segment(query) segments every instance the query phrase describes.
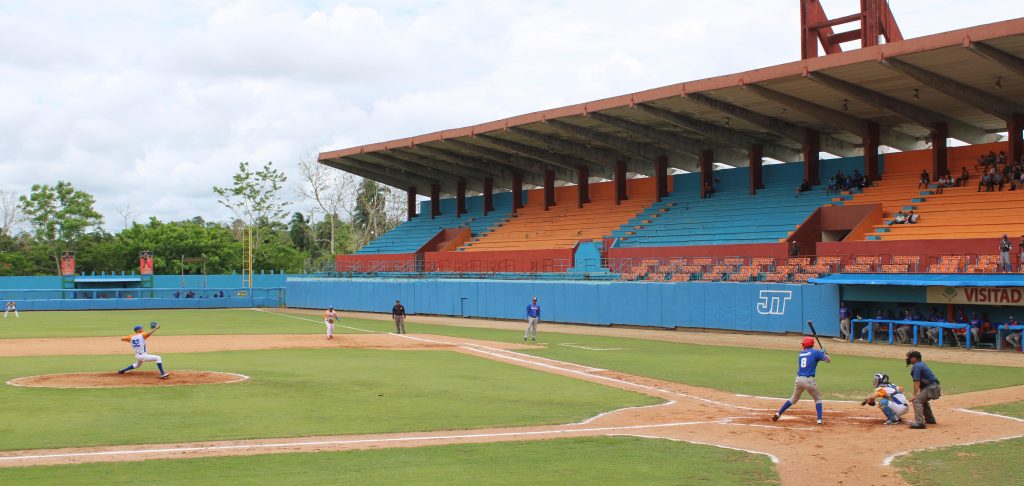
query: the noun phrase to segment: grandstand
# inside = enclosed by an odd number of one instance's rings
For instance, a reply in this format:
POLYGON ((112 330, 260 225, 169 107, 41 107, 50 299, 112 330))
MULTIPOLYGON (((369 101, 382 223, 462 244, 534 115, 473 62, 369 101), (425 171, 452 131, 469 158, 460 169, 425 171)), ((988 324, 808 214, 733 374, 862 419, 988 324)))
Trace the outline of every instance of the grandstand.
POLYGON ((463 214, 456 214, 456 199, 447 199, 441 202, 442 215, 434 218, 412 218, 358 250, 355 254, 393 254, 414 253, 419 251, 441 232, 446 229, 467 228, 472 238, 486 233, 512 216, 512 200, 510 192, 495 195, 494 202, 495 210, 484 214, 482 197, 467 197, 465 203, 467 212, 463 214))

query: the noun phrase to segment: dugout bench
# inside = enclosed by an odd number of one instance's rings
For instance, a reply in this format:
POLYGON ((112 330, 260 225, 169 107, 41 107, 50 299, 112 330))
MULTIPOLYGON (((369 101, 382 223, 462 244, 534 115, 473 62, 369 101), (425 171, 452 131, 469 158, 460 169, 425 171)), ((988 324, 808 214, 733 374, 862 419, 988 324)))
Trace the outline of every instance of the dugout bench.
MULTIPOLYGON (((965 347, 970 350, 973 346, 972 337, 969 324, 933 322, 929 321, 909 321, 899 320, 895 321, 888 319, 853 319, 851 322, 851 327, 849 335, 849 340, 854 342, 854 337, 856 324, 867 324, 866 328, 868 332, 868 342, 874 342, 874 324, 880 324, 888 326, 888 342, 890 345, 894 344, 895 328, 898 325, 912 325, 912 344, 916 346, 919 342, 920 328, 925 327, 948 329, 953 331, 960 330, 964 330, 965 340, 965 347)), ((938 347, 944 346, 944 332, 940 332, 938 338, 938 347)), ((1024 326, 1013 326, 1011 327, 1024 328, 1024 326)), ((997 335, 997 341, 1001 340, 997 335)))

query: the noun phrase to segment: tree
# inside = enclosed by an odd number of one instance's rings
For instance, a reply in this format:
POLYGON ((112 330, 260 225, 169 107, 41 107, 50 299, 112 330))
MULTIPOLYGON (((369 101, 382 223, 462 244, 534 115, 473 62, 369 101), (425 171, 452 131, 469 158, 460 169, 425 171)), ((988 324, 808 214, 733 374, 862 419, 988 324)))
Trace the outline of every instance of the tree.
POLYGON ((296 211, 291 219, 289 225, 289 235, 294 246, 301 251, 306 251, 310 249, 311 244, 311 235, 312 231, 305 217, 300 213, 296 211))
POLYGON ((32 186, 30 196, 20 196, 20 210, 25 213, 34 230, 35 238, 46 247, 49 255, 53 257, 58 275, 61 249, 74 250, 78 242, 90 228, 98 228, 103 222, 103 218, 94 208, 95 200, 92 195, 75 189, 70 182, 60 181, 54 186, 36 184, 32 186))
POLYGON ((286 208, 291 204, 280 197, 279 192, 287 180, 284 173, 273 168, 273 162, 268 162, 260 169, 255 171, 251 170, 248 162, 240 162, 238 171, 233 177, 233 185, 229 187, 220 187, 214 186, 213 190, 220 198, 218 202, 232 211, 243 222, 254 229, 254 243, 262 241, 264 232, 274 223, 280 223, 287 213, 286 208))
POLYGON ((352 223, 357 232, 357 247, 361 247, 396 227, 400 222, 396 209, 396 196, 392 194, 389 188, 369 179, 363 179, 358 189, 353 214, 352 223))
POLYGON ((353 196, 353 190, 356 184, 354 176, 345 172, 331 168, 319 163, 311 157, 300 161, 299 166, 302 177, 302 183, 298 192, 300 196, 312 202, 323 215, 329 226, 329 250, 332 255, 339 253, 337 245, 337 230, 339 222, 339 215, 344 212, 351 212, 354 205, 353 196))
POLYGON ((0 235, 13 236, 17 230, 17 226, 21 221, 23 216, 19 207, 17 195, 12 192, 7 192, 0 189, 0 235))

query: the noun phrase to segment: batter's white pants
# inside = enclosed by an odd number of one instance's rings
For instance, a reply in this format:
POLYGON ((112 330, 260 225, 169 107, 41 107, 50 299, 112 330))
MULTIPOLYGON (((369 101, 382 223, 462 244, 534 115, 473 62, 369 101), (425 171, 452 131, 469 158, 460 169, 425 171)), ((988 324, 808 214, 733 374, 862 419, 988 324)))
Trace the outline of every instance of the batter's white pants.
POLYGON ((136 354, 136 361, 133 365, 133 368, 139 368, 145 362, 156 362, 162 365, 162 360, 160 356, 156 355, 144 354, 136 354))
POLYGON ((327 334, 328 338, 333 336, 334 327, 334 323, 329 321, 330 320, 325 319, 324 322, 325 325, 327 330, 327 334))
MULTIPOLYGON (((5 310, 3 318, 7 318, 8 314, 11 311, 9 310, 5 310)), ((19 317, 17 309, 14 309, 13 311, 16 318, 21 318, 19 317)))

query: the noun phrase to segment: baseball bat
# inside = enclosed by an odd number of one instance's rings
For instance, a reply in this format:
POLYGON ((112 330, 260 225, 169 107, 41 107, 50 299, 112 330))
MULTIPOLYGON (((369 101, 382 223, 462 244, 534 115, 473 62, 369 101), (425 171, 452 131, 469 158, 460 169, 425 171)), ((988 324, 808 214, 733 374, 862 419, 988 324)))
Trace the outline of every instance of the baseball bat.
POLYGON ((807 324, 813 336, 818 343, 819 347, 823 350, 822 351, 827 353, 818 336, 811 320, 807 320, 807 324))

